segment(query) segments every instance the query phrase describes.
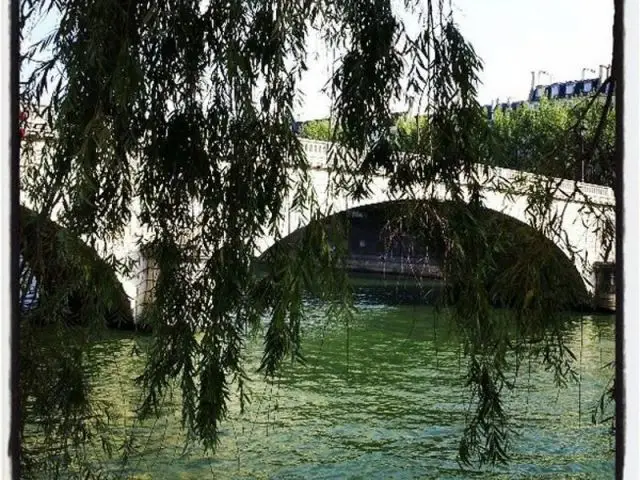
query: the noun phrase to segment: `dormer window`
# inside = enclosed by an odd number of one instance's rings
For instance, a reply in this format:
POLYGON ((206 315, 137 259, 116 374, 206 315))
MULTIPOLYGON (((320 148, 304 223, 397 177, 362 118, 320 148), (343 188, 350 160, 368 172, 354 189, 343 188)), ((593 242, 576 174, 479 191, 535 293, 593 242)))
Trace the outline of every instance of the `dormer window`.
POLYGON ((564 93, 566 97, 570 97, 570 96, 574 95, 575 91, 575 83, 572 82, 570 83, 565 84, 565 89, 564 87, 565 92, 564 93))

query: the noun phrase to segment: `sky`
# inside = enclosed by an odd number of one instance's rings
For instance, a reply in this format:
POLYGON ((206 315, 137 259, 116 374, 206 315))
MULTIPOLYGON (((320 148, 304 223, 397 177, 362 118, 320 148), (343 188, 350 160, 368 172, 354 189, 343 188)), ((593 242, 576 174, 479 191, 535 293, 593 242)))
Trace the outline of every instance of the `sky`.
MULTIPOLYGON (((509 97, 513 101, 523 100, 528 96, 531 80, 531 71, 546 70, 551 76, 551 81, 567 81, 581 78, 583 68, 591 68, 598 72, 598 66, 611 64, 613 12, 613 0, 456 0, 453 4, 454 16, 464 37, 470 42, 485 65, 480 75, 481 84, 478 90, 479 101, 483 104, 488 104, 498 99, 505 102, 509 97)), ((330 98, 321 92, 330 75, 331 55, 319 42, 311 40, 308 46, 310 53, 308 64, 309 68, 298 87, 304 93, 301 105, 296 110, 297 121, 328 117, 330 109, 330 98)), ((55 20, 49 19, 36 27, 33 37, 39 37, 51 30, 55 20)), ((542 76, 541 83, 548 83, 550 77, 542 76)), ((592 77, 598 74, 588 73, 592 77)))
MULTIPOLYGON (((568 81, 582 78, 582 68, 592 68, 596 73, 587 73, 587 77, 596 77, 599 65, 610 65, 612 49, 613 0, 456 0, 453 4, 454 16, 463 36, 469 41, 485 66, 479 76, 482 83, 478 89, 478 98, 481 104, 489 104, 498 98, 503 101, 510 97, 512 101, 525 100, 529 92, 531 81, 531 71, 543 70, 551 74, 551 81, 568 81)), ((328 77, 330 61, 326 52, 320 52, 320 61, 312 65, 303 78, 300 88, 305 93, 304 106, 298 109, 299 120, 328 117, 330 101, 328 97, 320 92, 328 77)), ((549 83, 549 76, 541 76, 541 83, 549 83)))

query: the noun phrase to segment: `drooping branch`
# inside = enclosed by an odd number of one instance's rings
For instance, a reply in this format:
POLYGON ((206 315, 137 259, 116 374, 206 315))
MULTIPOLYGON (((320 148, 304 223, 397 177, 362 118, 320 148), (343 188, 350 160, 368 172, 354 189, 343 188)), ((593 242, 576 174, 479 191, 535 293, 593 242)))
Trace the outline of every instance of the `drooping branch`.
MULTIPOLYGON (((302 290, 314 290, 349 322, 352 303, 340 252, 322 220, 324 213, 309 186, 310 165, 292 128, 300 76, 306 67, 306 44, 311 27, 333 33, 329 43, 346 51, 331 82, 335 95, 335 144, 330 153, 331 183, 349 197, 365 197, 374 176, 384 167, 394 193, 416 192, 441 181, 455 207, 441 225, 449 243, 446 260, 452 291, 458 291, 455 315, 469 349, 469 390, 477 404, 463 440, 467 459, 506 461, 509 427, 501 401, 509 340, 490 316, 487 280, 496 263, 487 224, 478 221, 482 205, 481 181, 474 166, 491 157, 491 142, 475 90, 482 65, 472 47, 464 40, 444 3, 428 1, 422 31, 417 38, 407 38, 399 13, 390 0, 366 0, 286 2, 231 0, 150 2, 111 0, 58 2, 23 0, 24 19, 55 6, 61 13, 59 26, 48 40, 52 56, 29 79, 23 92, 31 103, 40 104, 47 86, 52 87, 46 116, 54 135, 30 158, 40 166, 25 176, 25 195, 46 200, 46 217, 55 210, 67 229, 93 242, 119 239, 134 216, 144 232, 138 242, 150 251, 159 268, 155 302, 144 316, 153 329, 153 342, 140 380, 144 393, 141 414, 157 413, 165 393, 175 384, 182 391, 182 424, 208 447, 214 449, 234 386, 247 380, 242 354, 248 329, 268 317, 261 371, 271 378, 285 357, 301 357, 302 290), (262 236, 276 233, 287 206, 315 221, 303 241, 266 259, 267 277, 257 277, 253 255, 262 236), (428 127, 420 130, 413 158, 405 163, 392 139, 392 101, 418 99, 419 115, 428 115, 428 127), (59 77, 51 82, 50 73, 59 67, 59 77)), ((558 307, 560 300, 551 298, 520 308, 519 314, 541 319, 558 307)), ((544 360, 561 368, 562 353, 544 360)), ((550 214, 548 204, 541 204, 540 217, 550 214)), ((24 350, 25 365, 35 352, 24 350)), ((405 2, 407 12, 418 8, 405 2)))

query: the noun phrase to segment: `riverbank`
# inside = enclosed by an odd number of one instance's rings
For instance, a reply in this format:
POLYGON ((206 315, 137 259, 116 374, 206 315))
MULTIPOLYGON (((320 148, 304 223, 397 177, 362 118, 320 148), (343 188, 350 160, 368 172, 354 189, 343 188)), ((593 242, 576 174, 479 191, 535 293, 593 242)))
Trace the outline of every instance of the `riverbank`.
POLYGON ((351 273, 364 273, 377 274, 383 276, 390 275, 414 277, 428 279, 437 279, 441 280, 443 277, 441 268, 437 265, 423 261, 409 258, 395 257, 388 258, 363 255, 359 256, 351 255, 346 262, 346 268, 351 273))

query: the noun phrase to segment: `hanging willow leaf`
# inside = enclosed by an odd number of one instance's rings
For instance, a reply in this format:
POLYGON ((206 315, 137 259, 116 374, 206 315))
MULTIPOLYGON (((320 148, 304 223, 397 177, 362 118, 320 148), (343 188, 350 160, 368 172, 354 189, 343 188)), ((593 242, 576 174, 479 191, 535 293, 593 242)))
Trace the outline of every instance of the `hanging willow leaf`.
MULTIPOLYGON (((462 462, 507 462, 510 428, 503 406, 508 350, 521 348, 540 355, 562 381, 571 373, 570 353, 562 346, 560 312, 567 306, 568 296, 548 293, 568 278, 549 273, 548 263, 557 250, 540 232, 529 237, 531 249, 511 266, 503 254, 514 248, 514 235, 498 235, 506 226, 486 217, 482 204, 481 183, 473 165, 506 157, 523 145, 500 144, 500 127, 490 132, 475 94, 482 62, 462 35, 444 2, 404 2, 401 7, 388 0, 294 1, 248 0, 168 0, 160 3, 141 0, 21 0, 21 29, 48 10, 60 10, 59 23, 52 35, 26 52, 25 60, 47 45, 51 57, 30 75, 21 92, 23 102, 39 109, 50 89, 45 114, 53 133, 40 151, 25 156, 22 189, 43 219, 55 215, 71 234, 86 239, 90 245, 121 238, 135 216, 145 234, 138 242, 160 269, 154 299, 143 316, 152 329, 152 342, 140 380, 144 394, 138 411, 142 417, 159 413, 166 395, 179 388, 182 400, 182 422, 191 437, 214 449, 227 413, 234 380, 248 380, 243 353, 248 332, 267 317, 261 372, 272 380, 286 356, 301 360, 302 291, 311 289, 347 327, 353 314, 351 291, 344 269, 345 248, 310 189, 310 166, 298 138, 292 131, 301 73, 307 68, 306 44, 314 29, 342 54, 330 82, 335 124, 326 134, 336 142, 330 150, 330 185, 336 195, 368 197, 372 178, 384 171, 394 192, 406 194, 438 184, 445 185, 449 203, 417 202, 412 217, 421 227, 425 238, 443 244, 444 275, 468 359, 468 386, 474 406, 459 446, 462 462), (258 275, 254 255, 265 234, 280 240, 278 227, 287 204, 311 221, 303 236, 261 258, 266 275, 258 275), (417 116, 416 143, 394 138, 392 102, 414 100, 417 116), (541 347, 520 344, 509 337, 501 321, 490 314, 492 302, 498 297, 511 308, 519 329, 545 341, 541 347), (410 38, 402 20, 404 14, 422 15, 422 31, 410 38), (399 154, 410 143, 411 157, 399 154)), ((37 335, 26 316, 21 337, 22 397, 27 406, 21 427, 41 415, 51 427, 52 463, 88 465, 80 447, 86 436, 84 413, 92 408, 80 356, 92 339, 60 344, 55 361, 65 373, 42 383, 41 370, 50 359, 34 346, 37 335), (59 387, 52 398, 49 386, 59 387)), ((542 181, 530 190, 531 229, 552 227, 549 197, 552 186, 542 181)), ((23 465, 34 468, 35 452, 26 447, 20 452, 23 465)), ((56 293, 63 298, 74 287, 61 277, 56 293)), ((609 175, 612 162, 600 161, 600 175, 609 175)), ((44 302, 38 315, 48 316, 55 309, 44 302)), ((111 267, 124 271, 123 263, 114 257, 111 267)), ((129 455, 134 444, 128 439, 123 450, 129 455)), ((531 157, 549 153, 540 148, 531 157)))

